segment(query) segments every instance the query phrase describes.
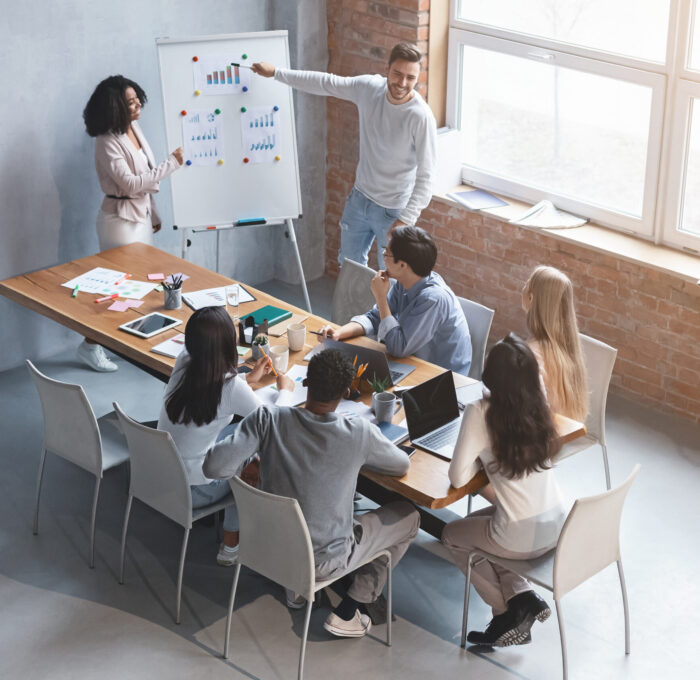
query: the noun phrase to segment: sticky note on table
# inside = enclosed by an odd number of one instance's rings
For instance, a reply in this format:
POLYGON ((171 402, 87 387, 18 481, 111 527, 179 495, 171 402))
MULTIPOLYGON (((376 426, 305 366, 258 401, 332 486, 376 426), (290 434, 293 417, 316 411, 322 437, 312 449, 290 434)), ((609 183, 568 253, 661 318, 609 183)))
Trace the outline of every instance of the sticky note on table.
POLYGON ((165 280, 166 283, 171 284, 173 283, 173 278, 176 277, 184 281, 190 278, 188 275, 181 273, 178 273, 174 274, 170 274, 165 280))
POLYGON ((130 299, 125 301, 127 308, 137 308, 142 305, 144 301, 142 300, 136 300, 130 299))
POLYGON ((165 277, 166 276, 162 273, 150 273, 152 274, 148 274, 148 280, 155 281, 162 281, 165 277))
POLYGON ((113 303, 107 309, 110 311, 114 311, 123 312, 127 310, 130 306, 127 301, 122 301, 118 300, 113 303))

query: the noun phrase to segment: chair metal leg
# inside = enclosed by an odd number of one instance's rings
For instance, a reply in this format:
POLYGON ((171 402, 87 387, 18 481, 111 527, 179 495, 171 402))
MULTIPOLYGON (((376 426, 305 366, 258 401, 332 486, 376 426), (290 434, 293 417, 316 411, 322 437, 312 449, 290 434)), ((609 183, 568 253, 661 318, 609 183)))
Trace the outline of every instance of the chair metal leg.
POLYGON ((568 667, 564 623, 560 601, 555 598, 555 604, 559 628, 560 636, 562 658, 563 674, 563 680, 568 680, 568 667))
POLYGON ((123 524, 121 542, 120 565, 119 584, 124 584, 125 551, 127 532, 133 498, 133 496, 129 494, 128 498, 125 513, 123 524))
POLYGON ((605 474, 606 482, 606 487, 609 491, 611 488, 611 483, 609 466, 609 462, 607 452, 607 448, 605 444, 601 444, 602 453, 603 457, 605 474))
POLYGON ((625 652, 628 656, 630 653, 630 622, 629 615, 628 600, 625 579, 621 560, 618 560, 617 563, 622 595, 625 625, 625 652))
POLYGON ((392 562, 390 554, 387 560, 387 639, 386 643, 390 648, 392 645, 392 562))
POLYGON ((101 477, 96 477, 91 517, 90 540, 90 561, 89 565, 91 569, 94 568, 94 554, 95 532, 96 518, 97 506, 101 481, 101 477))
POLYGON ((175 620, 176 624, 180 624, 181 595, 185 558, 190 530, 191 529, 185 529, 183 538, 178 573, 176 600, 176 615, 175 620))
POLYGON ((241 563, 237 563, 235 569, 234 577, 231 590, 229 601, 225 634, 223 658, 228 659, 229 657, 229 650, 230 632, 232 615, 237 588, 241 567, 241 563))
POLYGON ((472 502, 473 498, 471 494, 470 495, 469 493, 468 498, 467 515, 471 514, 472 508, 472 502))
POLYGON ((38 473, 36 489, 36 496, 35 509, 33 523, 33 534, 38 535, 39 507, 40 497, 46 454, 46 450, 44 447, 42 451, 38 473))
POLYGON ((298 680, 302 680, 304 667, 305 653, 308 631, 313 602, 313 597, 307 603, 302 637, 298 670, 298 680))
POLYGON ((462 622, 462 629, 460 646, 466 649, 467 624, 468 622, 468 610, 469 604, 470 586, 472 563, 472 554, 469 554, 467 562, 467 567, 465 588, 464 603, 462 622))

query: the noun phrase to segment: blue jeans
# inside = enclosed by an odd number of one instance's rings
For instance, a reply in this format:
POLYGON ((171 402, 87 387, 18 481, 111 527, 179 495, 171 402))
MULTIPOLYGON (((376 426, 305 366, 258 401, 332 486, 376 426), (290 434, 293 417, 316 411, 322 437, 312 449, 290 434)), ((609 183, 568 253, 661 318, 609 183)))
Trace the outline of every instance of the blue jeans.
MULTIPOLYGON (((192 497, 192 508, 195 509, 209 505, 224 498, 230 491, 230 486, 228 480, 213 480, 208 484, 196 485, 190 486, 192 497)), ((239 530, 239 525, 237 509, 234 504, 225 508, 224 515, 223 530, 231 532, 239 530)))
POLYGON ((382 252, 388 243, 388 234, 389 230, 400 214, 401 209, 390 209, 380 206, 368 198, 354 187, 346 200, 344 211, 340 219, 341 242, 338 260, 340 264, 347 258, 366 265, 370 249, 376 237, 377 243, 379 268, 384 269, 384 260, 382 252))

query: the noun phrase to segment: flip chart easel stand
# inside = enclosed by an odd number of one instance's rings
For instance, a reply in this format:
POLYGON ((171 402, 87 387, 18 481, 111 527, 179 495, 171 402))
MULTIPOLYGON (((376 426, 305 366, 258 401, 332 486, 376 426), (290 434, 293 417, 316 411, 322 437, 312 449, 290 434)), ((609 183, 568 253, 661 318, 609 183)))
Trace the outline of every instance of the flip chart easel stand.
MULTIPOLYGON (((199 233, 209 233, 216 232, 216 271, 219 272, 220 260, 220 232, 235 229, 258 226, 256 225, 222 224, 224 225, 214 225, 206 227, 184 227, 173 226, 173 230, 182 230, 181 258, 187 260, 188 249, 191 245, 191 241, 190 236, 199 233)), ((313 313, 310 302, 293 222, 291 218, 274 221, 265 221, 264 225, 284 225, 287 229, 287 234, 292 244, 300 276, 302 289, 306 308, 309 313, 313 313)))

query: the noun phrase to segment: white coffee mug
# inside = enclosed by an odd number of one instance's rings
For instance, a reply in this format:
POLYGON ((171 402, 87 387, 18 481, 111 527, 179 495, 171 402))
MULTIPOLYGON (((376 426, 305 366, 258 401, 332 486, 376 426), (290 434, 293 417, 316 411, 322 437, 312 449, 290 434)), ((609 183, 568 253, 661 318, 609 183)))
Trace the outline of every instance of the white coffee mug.
POLYGON ((378 422, 391 422, 396 410, 397 398, 392 392, 381 392, 379 393, 374 393, 372 397, 372 404, 375 415, 378 422))
POLYGON ((269 354, 273 366, 278 373, 284 373, 287 371, 289 358, 289 347, 286 345, 275 345, 270 347, 269 354))
POLYGON ((293 323, 288 325, 287 332, 289 348, 292 351, 297 351, 303 349, 306 338, 306 329, 303 323, 293 323))

